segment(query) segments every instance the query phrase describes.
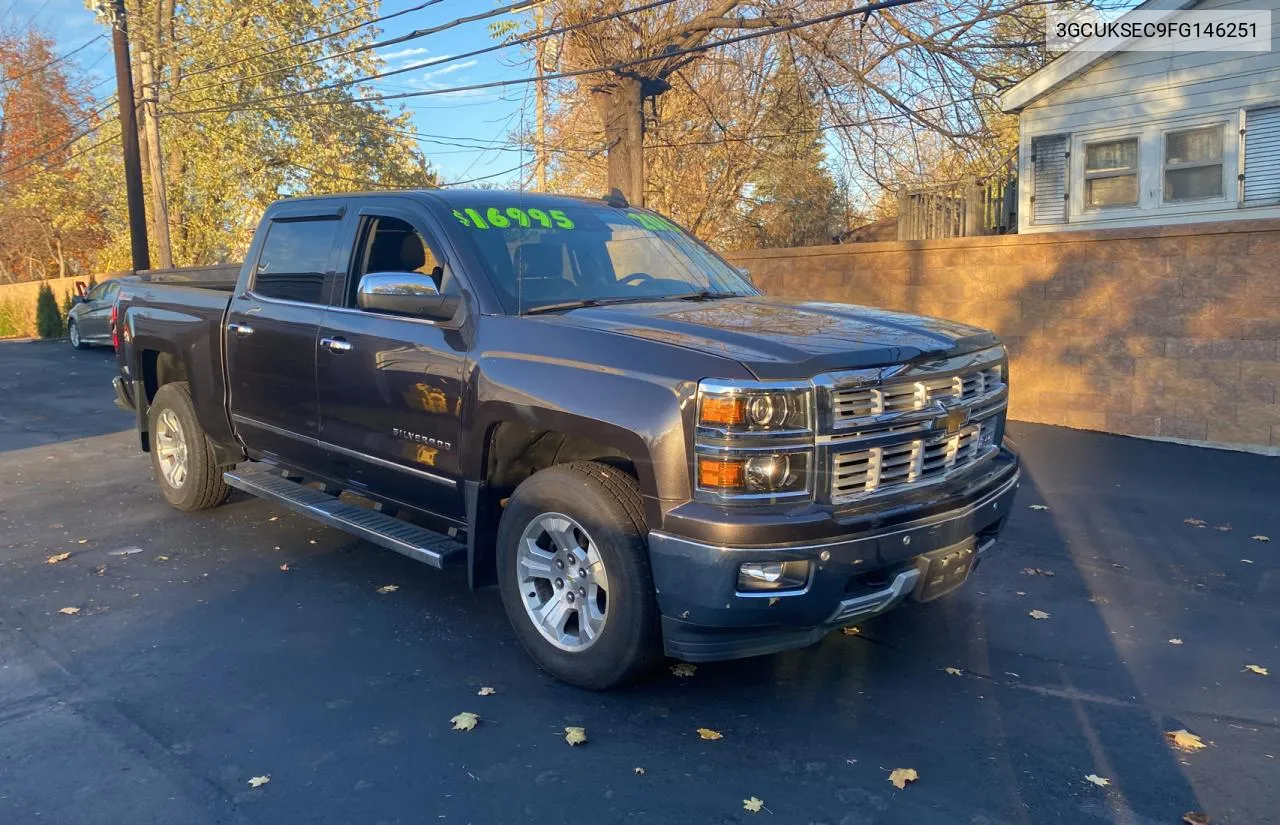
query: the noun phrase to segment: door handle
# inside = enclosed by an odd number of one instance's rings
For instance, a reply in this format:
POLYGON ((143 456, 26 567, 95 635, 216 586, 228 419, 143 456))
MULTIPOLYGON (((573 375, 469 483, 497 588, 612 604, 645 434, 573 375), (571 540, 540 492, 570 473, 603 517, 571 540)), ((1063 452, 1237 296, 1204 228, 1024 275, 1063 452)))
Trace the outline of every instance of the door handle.
POLYGON ((239 336, 247 336, 253 334, 254 331, 252 327, 246 324, 235 322, 227 323, 227 330, 239 336))
POLYGON ((333 338, 324 338, 320 340, 320 345, 331 352, 336 353, 344 353, 353 350, 353 345, 343 338, 339 337, 333 338))

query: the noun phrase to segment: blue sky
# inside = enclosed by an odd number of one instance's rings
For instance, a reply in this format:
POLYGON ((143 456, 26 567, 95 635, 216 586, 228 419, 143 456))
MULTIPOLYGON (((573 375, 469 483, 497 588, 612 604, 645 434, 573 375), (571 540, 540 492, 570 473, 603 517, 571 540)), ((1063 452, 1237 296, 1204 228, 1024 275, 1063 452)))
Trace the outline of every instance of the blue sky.
MULTIPOLYGON (((530 159, 516 151, 501 151, 492 144, 506 142, 506 136, 519 126, 523 101, 533 93, 531 85, 516 85, 508 88, 406 99, 403 103, 413 116, 418 131, 443 138, 435 142, 421 141, 421 150, 446 179, 454 181, 494 175, 530 159), (462 138, 460 147, 452 138, 462 138)), ((390 94, 474 84, 528 75, 529 67, 512 63, 525 57, 518 47, 432 68, 430 62, 493 44, 484 20, 380 50, 390 69, 422 64, 420 69, 362 86, 390 94)), ((105 30, 85 7, 83 0, 0 0, 0 29, 11 32, 32 22, 56 40, 59 55, 76 48, 105 30)), ((384 22, 381 40, 478 12, 474 0, 445 0, 437 5, 384 22)), ((109 96, 115 87, 109 39, 103 38, 67 61, 89 76, 96 97, 109 96)), ((419 4, 421 0, 383 0, 381 14, 390 14, 419 4)), ((492 177, 494 184, 516 183, 516 173, 492 177)))

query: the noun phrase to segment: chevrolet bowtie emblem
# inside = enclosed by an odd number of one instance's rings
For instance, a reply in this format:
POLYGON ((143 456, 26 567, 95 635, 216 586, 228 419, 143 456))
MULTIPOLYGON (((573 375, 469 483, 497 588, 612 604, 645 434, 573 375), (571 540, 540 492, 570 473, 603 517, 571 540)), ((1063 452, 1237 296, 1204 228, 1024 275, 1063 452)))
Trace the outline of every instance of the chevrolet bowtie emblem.
POLYGON ((969 421, 970 413, 969 408, 953 408, 946 411, 944 422, 947 434, 952 435, 956 434, 969 421))

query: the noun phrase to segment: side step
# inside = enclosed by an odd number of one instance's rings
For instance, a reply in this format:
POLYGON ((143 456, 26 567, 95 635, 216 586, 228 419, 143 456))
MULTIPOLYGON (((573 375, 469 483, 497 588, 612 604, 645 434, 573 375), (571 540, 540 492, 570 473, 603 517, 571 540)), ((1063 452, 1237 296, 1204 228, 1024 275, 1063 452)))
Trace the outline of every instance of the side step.
POLYGON ((275 501, 300 514, 437 568, 465 559, 466 546, 454 539, 373 510, 342 502, 338 498, 287 479, 277 473, 255 468, 250 465, 225 472, 223 478, 228 485, 255 496, 275 501))

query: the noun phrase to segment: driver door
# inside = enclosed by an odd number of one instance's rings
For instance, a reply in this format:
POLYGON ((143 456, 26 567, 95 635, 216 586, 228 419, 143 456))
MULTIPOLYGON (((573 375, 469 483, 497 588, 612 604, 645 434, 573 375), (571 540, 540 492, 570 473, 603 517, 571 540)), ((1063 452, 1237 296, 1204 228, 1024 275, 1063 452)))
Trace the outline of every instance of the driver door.
POLYGON ((462 378, 467 349, 461 333, 430 320, 359 309, 356 294, 361 277, 376 272, 415 272, 434 280, 441 294, 461 294, 460 285, 420 210, 389 200, 364 207, 358 215, 357 240, 343 288, 336 290, 321 326, 317 365, 321 412, 320 438, 330 449, 331 473, 348 484, 460 524, 464 518, 460 456, 462 378))

